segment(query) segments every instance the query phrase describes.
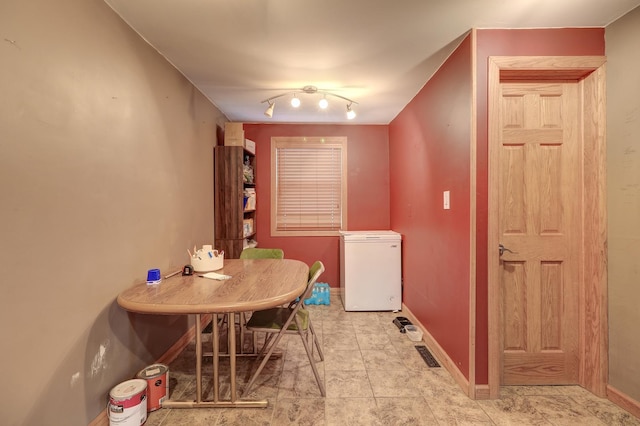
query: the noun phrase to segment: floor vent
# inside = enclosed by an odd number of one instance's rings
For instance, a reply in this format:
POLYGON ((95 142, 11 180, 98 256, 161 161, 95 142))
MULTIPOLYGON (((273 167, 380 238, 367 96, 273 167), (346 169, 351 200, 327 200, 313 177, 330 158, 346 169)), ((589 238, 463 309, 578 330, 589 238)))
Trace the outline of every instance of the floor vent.
POLYGON ((432 368, 436 367, 440 367, 440 365, 427 348, 427 347, 423 345, 422 345, 415 346, 416 349, 422 357, 428 366, 432 368))

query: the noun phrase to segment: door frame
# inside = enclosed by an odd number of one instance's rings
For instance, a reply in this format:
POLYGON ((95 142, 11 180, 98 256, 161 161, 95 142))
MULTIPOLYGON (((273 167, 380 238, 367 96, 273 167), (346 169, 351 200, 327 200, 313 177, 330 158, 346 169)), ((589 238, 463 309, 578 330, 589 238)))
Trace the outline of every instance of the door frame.
POLYGON ((499 227, 499 209, 498 196, 499 180, 498 165, 499 119, 500 81, 521 80, 541 81, 545 80, 580 81, 582 98, 582 143, 589 142, 589 149, 582 149, 582 170, 585 187, 582 209, 583 241, 580 261, 582 282, 580 287, 579 332, 579 384, 596 395, 605 398, 608 377, 607 266, 606 169, 606 105, 605 100, 606 58, 602 56, 518 56, 514 57, 489 57, 488 72, 488 243, 487 251, 488 271, 488 381, 490 398, 499 398, 502 360, 500 344, 502 327, 499 309, 500 302, 499 227))

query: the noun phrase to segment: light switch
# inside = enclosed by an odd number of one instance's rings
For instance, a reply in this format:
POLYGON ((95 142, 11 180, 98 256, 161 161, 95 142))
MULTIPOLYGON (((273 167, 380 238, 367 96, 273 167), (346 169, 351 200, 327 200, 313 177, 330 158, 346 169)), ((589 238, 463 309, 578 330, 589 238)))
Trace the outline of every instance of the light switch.
POLYGON ((443 208, 446 209, 450 209, 450 190, 449 192, 448 190, 443 192, 443 208))

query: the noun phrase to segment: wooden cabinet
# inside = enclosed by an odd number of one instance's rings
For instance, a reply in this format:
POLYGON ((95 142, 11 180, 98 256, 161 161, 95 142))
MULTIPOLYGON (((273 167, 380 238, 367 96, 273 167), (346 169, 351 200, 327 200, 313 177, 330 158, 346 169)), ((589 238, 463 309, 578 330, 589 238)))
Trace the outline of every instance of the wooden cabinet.
POLYGON ((245 141, 241 129, 241 123, 227 123, 225 130, 225 145, 214 147, 214 185, 215 237, 214 244, 216 249, 225 251, 225 258, 238 258, 244 247, 255 245, 256 223, 255 174, 256 169, 255 146, 252 141, 245 141))

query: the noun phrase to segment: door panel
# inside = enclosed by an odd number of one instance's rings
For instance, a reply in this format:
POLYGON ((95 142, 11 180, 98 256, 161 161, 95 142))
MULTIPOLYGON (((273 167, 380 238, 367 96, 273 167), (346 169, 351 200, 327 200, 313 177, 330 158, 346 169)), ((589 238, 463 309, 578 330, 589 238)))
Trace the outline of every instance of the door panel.
POLYGON ((500 115, 501 122, 499 158, 499 228, 500 242, 509 249, 501 257, 500 309, 502 317, 502 384, 578 384, 579 272, 580 219, 582 196, 580 157, 581 148, 577 130, 580 126, 578 82, 502 82, 501 87, 500 115))

